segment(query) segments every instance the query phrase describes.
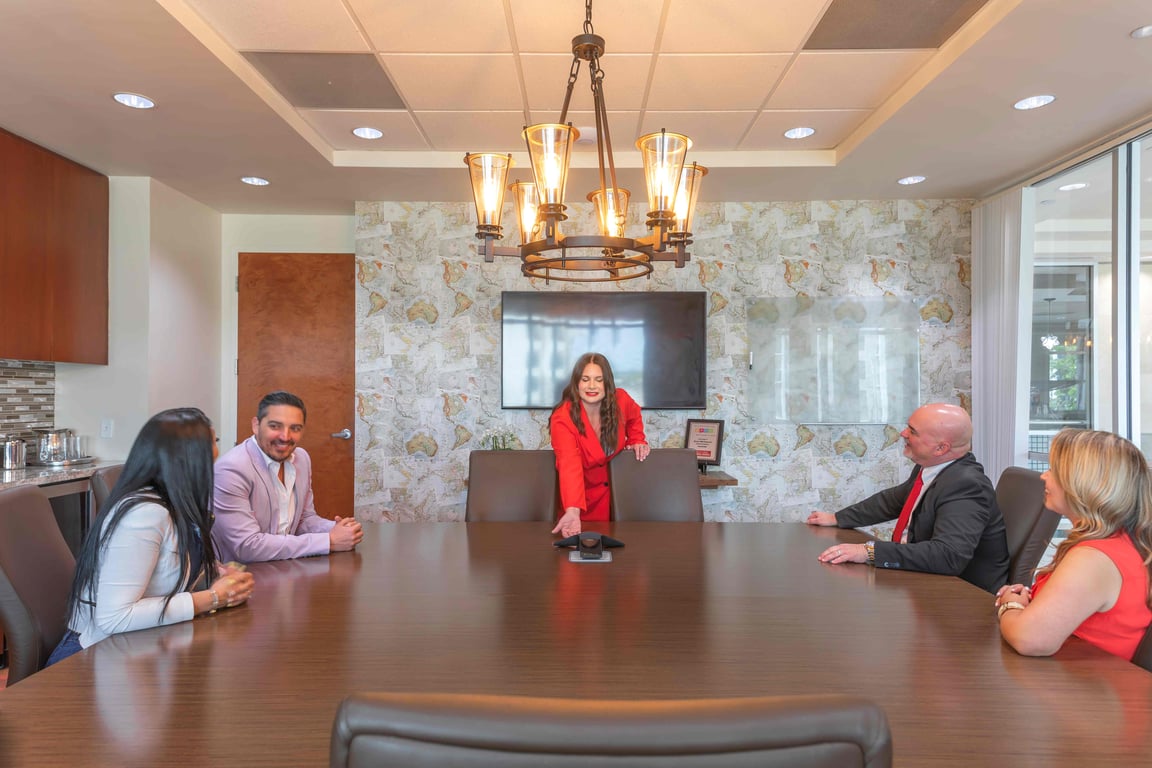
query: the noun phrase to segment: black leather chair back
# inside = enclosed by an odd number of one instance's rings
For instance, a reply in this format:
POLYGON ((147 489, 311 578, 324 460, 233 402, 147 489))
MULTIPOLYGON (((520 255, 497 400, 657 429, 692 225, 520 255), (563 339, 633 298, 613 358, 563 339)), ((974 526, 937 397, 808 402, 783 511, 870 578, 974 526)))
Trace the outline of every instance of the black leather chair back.
POLYGON ((1032 584, 1033 573, 1044 554, 1059 524, 1060 516, 1044 507, 1044 484, 1039 472, 1019 467, 1009 467, 1003 471, 995 489, 998 505, 1004 518, 1010 562, 1008 584, 1032 584))
POLYGON ((7 639, 9 657, 8 686, 16 683, 41 669, 67 629, 67 601, 75 569, 75 561, 58 526, 49 500, 35 487, 18 487, 0 492, 0 624, 7 639))
POLYGON ((645 461, 639 462, 632 451, 625 449, 610 462, 610 484, 613 519, 619 521, 703 522, 703 509, 699 480, 699 472, 695 451, 688 449, 652 449, 645 461))
POLYGON ((1132 662, 1140 666, 1147 671, 1152 672, 1152 625, 1147 630, 1132 659, 1132 662))
POLYGON ((552 521, 557 518, 558 501, 558 483, 554 452, 550 450, 475 450, 470 453, 468 485, 465 518, 467 522, 515 522, 552 521))
POLYGON ((98 513, 103 507, 125 466, 121 464, 98 469, 94 472, 90 480, 90 486, 92 491, 94 503, 94 512, 98 513))
POLYGON ((450 765, 460 768, 558 768, 674 765, 680 768, 838 768, 891 766, 892 739, 884 710, 868 700, 839 695, 655 701, 586 700, 443 694, 366 693, 349 696, 339 707, 333 729, 330 756, 331 768, 429 768, 450 765))

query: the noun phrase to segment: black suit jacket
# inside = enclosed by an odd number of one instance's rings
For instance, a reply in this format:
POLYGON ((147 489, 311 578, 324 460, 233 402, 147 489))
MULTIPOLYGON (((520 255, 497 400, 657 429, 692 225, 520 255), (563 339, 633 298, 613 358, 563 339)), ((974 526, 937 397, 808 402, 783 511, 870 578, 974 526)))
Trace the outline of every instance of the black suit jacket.
MULTIPOLYGON (((958 576, 992 593, 1006 583, 1009 562, 1004 521, 997 504, 993 486, 972 454, 968 453, 944 469, 926 490, 912 518, 907 544, 881 541, 875 542, 875 567, 929 572, 958 576)), ((843 528, 871 525, 898 518, 904 503, 921 468, 917 466, 903 484, 882 491, 836 513, 837 525, 843 528)))

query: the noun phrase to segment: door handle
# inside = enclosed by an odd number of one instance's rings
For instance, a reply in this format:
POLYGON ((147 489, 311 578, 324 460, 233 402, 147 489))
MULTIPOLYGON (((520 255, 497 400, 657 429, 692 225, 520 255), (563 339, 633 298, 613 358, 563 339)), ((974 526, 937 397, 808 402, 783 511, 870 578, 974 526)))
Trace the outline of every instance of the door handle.
POLYGON ((349 428, 345 428, 339 432, 333 433, 330 436, 333 438, 348 440, 352 438, 352 434, 349 428))

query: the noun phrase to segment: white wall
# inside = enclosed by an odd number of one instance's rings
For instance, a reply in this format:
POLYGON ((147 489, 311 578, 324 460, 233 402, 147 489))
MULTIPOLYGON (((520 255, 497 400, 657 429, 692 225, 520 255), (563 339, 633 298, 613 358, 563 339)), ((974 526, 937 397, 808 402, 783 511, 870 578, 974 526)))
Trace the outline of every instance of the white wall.
MULTIPOLYGON (((238 272, 238 254, 242 252, 269 253, 355 253, 355 216, 257 215, 225 214, 222 218, 220 290, 221 294, 220 359, 224 361, 220 372, 221 418, 217 423, 222 452, 228 448, 236 437, 234 430, 237 416, 235 362, 237 354, 237 304, 236 279, 238 272)), ((254 414, 256 403, 242 405, 246 414, 250 411, 254 414)))
POLYGON ((72 428, 85 439, 87 452, 100 458, 124 459, 138 430, 148 416, 148 349, 149 319, 148 296, 150 249, 150 178, 110 177, 109 182, 110 224, 109 231, 109 362, 107 366, 58 363, 56 367, 56 426, 72 428), (102 419, 113 420, 113 436, 109 439, 98 438, 102 419))
POLYGON ((149 273, 148 386, 149 415, 171 407, 196 406, 205 411, 215 424, 220 423, 220 396, 218 384, 222 367, 220 349, 220 264, 221 214, 158 182, 153 181, 151 187, 151 260, 149 273))

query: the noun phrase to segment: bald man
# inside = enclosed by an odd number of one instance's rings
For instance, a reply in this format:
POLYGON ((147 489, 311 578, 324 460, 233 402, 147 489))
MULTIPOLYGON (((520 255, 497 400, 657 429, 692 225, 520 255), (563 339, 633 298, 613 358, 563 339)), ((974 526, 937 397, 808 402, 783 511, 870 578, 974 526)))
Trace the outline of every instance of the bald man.
POLYGON ((973 427, 968 413, 956 405, 933 402, 914 411, 901 435, 904 441, 904 454, 916 464, 910 477, 900 485, 885 490, 835 513, 813 511, 806 520, 807 524, 851 528, 897 520, 893 540, 831 546, 819 555, 820 561, 833 564, 864 563, 879 568, 902 569, 958 576, 992 593, 1006 583, 1009 562, 1004 521, 996 501, 993 486, 970 451, 973 427))

